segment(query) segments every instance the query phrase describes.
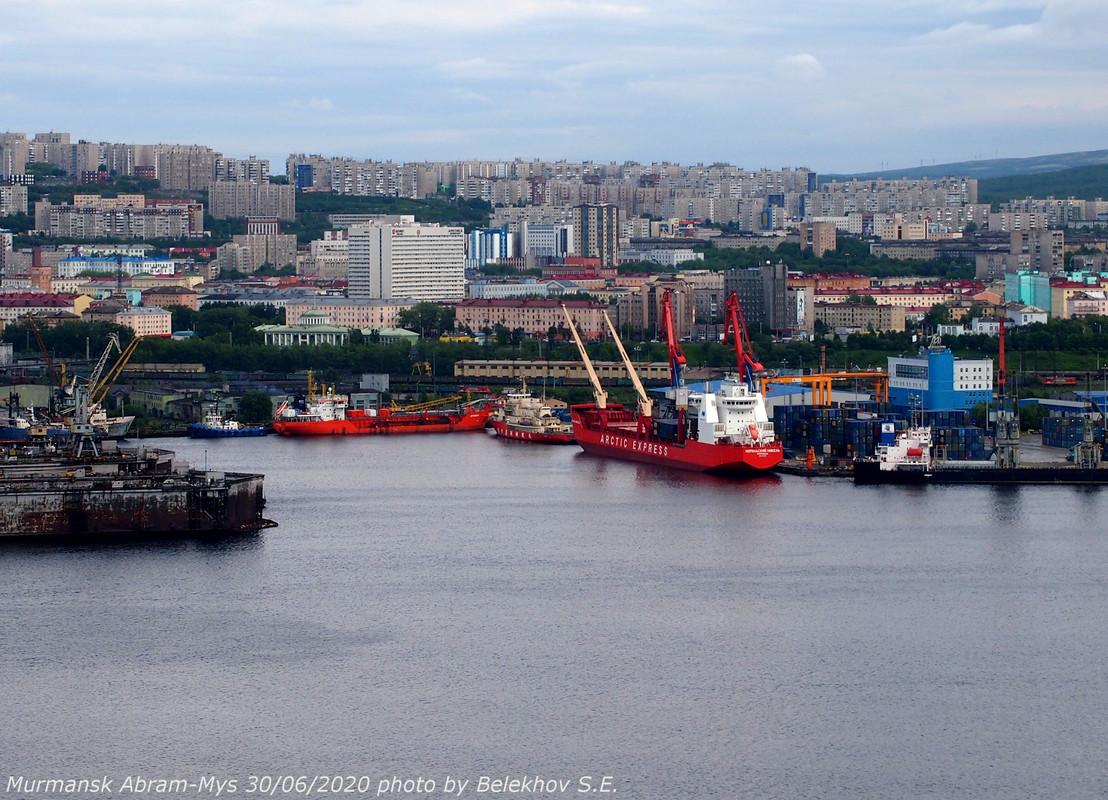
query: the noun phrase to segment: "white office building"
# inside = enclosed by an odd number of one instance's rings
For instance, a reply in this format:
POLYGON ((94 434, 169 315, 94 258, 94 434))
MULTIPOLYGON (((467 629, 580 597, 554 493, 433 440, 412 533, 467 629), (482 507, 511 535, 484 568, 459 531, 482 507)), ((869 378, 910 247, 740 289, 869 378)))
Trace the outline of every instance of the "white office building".
POLYGON ((413 298, 418 301, 460 300, 465 298, 465 233, 462 227, 447 227, 432 224, 358 225, 349 228, 349 297, 365 299, 413 298))

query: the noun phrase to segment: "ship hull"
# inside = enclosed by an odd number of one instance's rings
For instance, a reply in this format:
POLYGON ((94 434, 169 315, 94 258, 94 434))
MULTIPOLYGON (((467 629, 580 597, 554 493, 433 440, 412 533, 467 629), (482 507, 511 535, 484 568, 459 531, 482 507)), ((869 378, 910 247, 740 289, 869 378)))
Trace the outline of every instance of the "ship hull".
POLYGON ((551 433, 524 426, 516 426, 504 421, 493 419, 490 424, 497 436, 512 440, 551 444, 575 444, 575 436, 573 432, 561 433, 551 433))
POLYGON ((233 429, 213 427, 196 423, 188 425, 188 435, 192 438, 233 438, 262 436, 268 434, 268 429, 263 426, 255 426, 233 429))
POLYGON ((589 454, 684 470, 722 474, 753 474, 767 472, 783 459, 783 446, 776 441, 761 445, 746 445, 731 443, 707 444, 694 440, 682 442, 638 431, 638 416, 617 406, 602 410, 590 406, 576 407, 572 410, 575 438, 582 449, 589 454))
POLYGON ((375 416, 355 416, 351 414, 342 419, 324 420, 298 420, 294 418, 276 419, 272 426, 278 434, 294 436, 380 435, 459 432, 483 430, 489 422, 489 409, 479 409, 460 413, 438 412, 425 412, 413 413, 397 412, 375 416))
POLYGON ((856 461, 853 468, 854 483, 860 485, 954 485, 967 484, 990 485, 1108 485, 1108 468, 1084 468, 1065 466, 1035 466, 1011 468, 936 466, 925 469, 921 468, 882 470, 877 462, 856 461))
POLYGON ((117 478, 46 477, 11 480, 0 494, 0 538, 31 537, 85 537, 175 535, 256 531, 274 524, 261 516, 264 505, 263 476, 232 473, 206 473, 192 471, 186 475, 176 474, 161 477, 117 478))

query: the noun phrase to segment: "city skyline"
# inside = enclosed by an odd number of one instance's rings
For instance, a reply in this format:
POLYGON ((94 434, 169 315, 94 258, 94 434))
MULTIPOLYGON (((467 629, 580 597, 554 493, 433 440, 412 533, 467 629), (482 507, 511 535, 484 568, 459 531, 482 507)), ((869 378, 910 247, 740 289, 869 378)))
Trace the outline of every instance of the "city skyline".
POLYGON ((1096 0, 911 0, 894 6, 863 0, 769 7, 704 0, 673 6, 656 2, 448 2, 425 0, 369 5, 351 0, 217 5, 209 0, 151 5, 128 0, 83 5, 63 1, 46 4, 21 2, 7 9, 0 41, 5 131, 68 131, 90 140, 144 143, 200 143, 237 158, 255 154, 279 167, 292 152, 403 162, 522 158, 686 163, 726 162, 749 169, 804 166, 824 173, 906 168, 927 164, 1102 149, 1108 104, 1101 91, 1108 69, 1096 50, 1108 27, 1096 0))

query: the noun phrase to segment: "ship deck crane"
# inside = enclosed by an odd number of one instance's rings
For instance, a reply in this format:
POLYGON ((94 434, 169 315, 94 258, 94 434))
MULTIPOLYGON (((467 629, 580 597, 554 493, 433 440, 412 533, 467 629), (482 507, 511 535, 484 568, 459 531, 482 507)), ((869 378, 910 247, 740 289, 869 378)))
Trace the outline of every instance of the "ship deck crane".
POLYGON ((744 379, 752 390, 755 388, 755 376, 765 372, 765 368, 755 357, 753 353, 750 340, 736 292, 732 291, 725 302, 725 322, 724 343, 729 335, 733 338, 736 354, 736 364, 740 378, 744 379))
POLYGON ((650 419, 653 414, 653 400, 648 396, 631 360, 626 351, 608 314, 604 311, 603 316, 612 335, 638 396, 639 408, 643 419, 650 419))
POLYGON ((578 348, 593 388, 594 397, 597 408, 602 409, 607 408, 608 393, 603 389, 592 362, 589 357, 575 325, 566 307, 563 303, 562 309, 567 321, 569 329, 578 348))
POLYGON ((663 294, 662 307, 662 322, 667 342, 672 384, 674 388, 684 386, 684 369, 687 361, 679 342, 675 328, 672 298, 673 289, 666 289, 663 294))

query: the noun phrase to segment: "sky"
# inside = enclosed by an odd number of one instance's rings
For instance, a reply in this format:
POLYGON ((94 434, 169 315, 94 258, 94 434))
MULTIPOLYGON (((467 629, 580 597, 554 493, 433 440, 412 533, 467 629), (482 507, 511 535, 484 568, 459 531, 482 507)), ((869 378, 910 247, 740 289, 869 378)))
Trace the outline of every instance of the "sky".
POLYGON ((805 167, 824 173, 870 171, 991 158, 1014 158, 1108 148, 1108 0, 829 0, 792 2, 727 0, 143 0, 3 0, 0 30, 0 132, 69 131, 74 140, 207 145, 229 157, 266 157, 279 175, 290 152, 405 162, 473 159, 729 163, 746 169, 805 167))

